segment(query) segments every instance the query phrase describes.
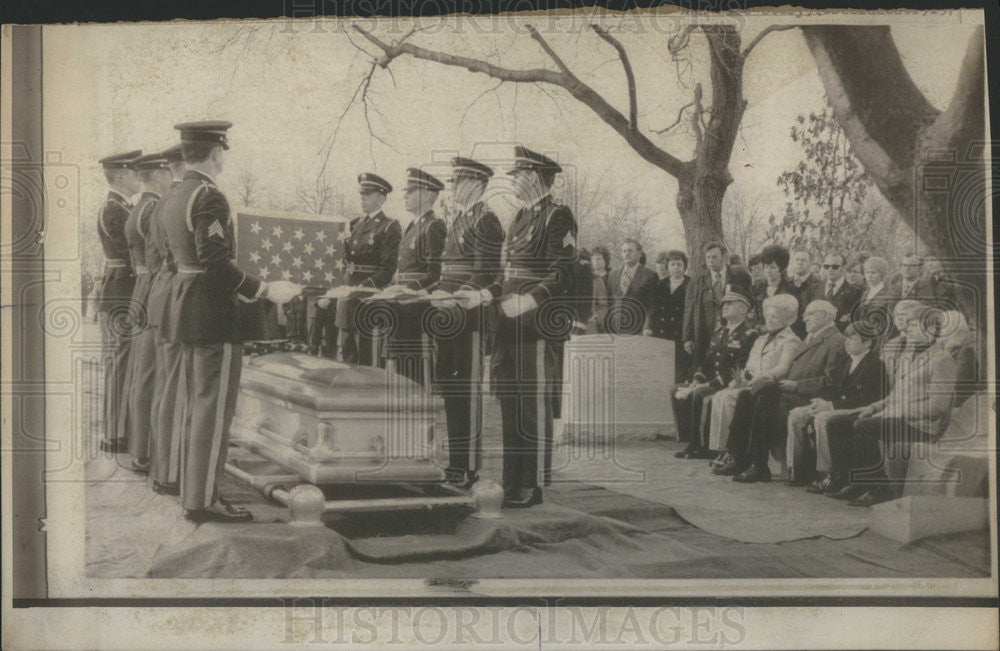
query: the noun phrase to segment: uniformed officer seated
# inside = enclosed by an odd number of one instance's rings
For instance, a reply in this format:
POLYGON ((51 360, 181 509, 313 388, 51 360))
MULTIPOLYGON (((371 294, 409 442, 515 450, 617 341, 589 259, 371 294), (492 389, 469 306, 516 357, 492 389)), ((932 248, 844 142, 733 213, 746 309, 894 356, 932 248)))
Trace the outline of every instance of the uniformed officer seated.
POLYGON ((678 458, 708 459, 713 457, 701 426, 701 419, 705 399, 728 385, 745 364, 750 350, 758 334, 747 318, 753 304, 749 287, 749 276, 745 273, 735 278, 722 300, 722 316, 725 322, 714 333, 703 365, 695 371, 693 378, 686 384, 676 388, 671 394, 671 398, 680 440, 689 440, 687 447, 674 455, 678 458))

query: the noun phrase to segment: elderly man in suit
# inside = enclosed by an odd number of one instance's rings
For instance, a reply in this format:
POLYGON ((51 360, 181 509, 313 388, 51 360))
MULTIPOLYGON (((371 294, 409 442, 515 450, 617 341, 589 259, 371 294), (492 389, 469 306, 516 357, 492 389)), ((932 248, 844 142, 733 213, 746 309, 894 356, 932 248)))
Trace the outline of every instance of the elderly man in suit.
POLYGON ((696 368, 702 366, 713 334, 721 323, 721 301, 726 292, 726 288, 730 281, 730 270, 726 262, 727 252, 726 246, 719 242, 711 241, 702 246, 705 266, 696 273, 689 284, 685 298, 684 319, 682 337, 684 350, 693 357, 691 367, 696 368))
POLYGON ((938 297, 931 282, 923 277, 924 265, 924 260, 913 251, 909 251, 902 259, 902 275, 899 290, 899 298, 903 300, 913 300, 931 303, 938 297))
POLYGON ((844 347, 844 338, 834 325, 836 308, 827 301, 818 300, 810 303, 803 314, 807 336, 792 359, 784 378, 776 380, 763 380, 739 397, 730 428, 729 451, 745 469, 734 476, 734 482, 749 483, 771 480, 767 462, 773 449, 780 458, 784 456, 788 413, 791 408, 805 405, 831 388, 842 373, 842 367, 848 360, 844 347))
POLYGON ((658 279, 657 274, 640 263, 643 252, 641 245, 637 240, 629 238, 625 241, 621 249, 624 262, 622 266, 612 272, 609 277, 609 285, 611 304, 607 321, 609 331, 614 334, 623 334, 634 335, 641 334, 649 321, 654 292, 658 279))
POLYGON ((844 347, 850 361, 843 366, 837 382, 807 405, 791 409, 787 425, 786 457, 791 467, 792 484, 804 484, 811 478, 813 469, 823 475, 807 487, 813 493, 825 493, 838 490, 846 484, 846 478, 840 473, 832 473, 831 453, 827 433, 830 420, 859 412, 862 407, 883 397, 888 384, 884 366, 874 349, 874 338, 863 334, 852 325, 848 325, 845 331, 844 347), (815 440, 810 435, 810 424, 815 435, 815 440))

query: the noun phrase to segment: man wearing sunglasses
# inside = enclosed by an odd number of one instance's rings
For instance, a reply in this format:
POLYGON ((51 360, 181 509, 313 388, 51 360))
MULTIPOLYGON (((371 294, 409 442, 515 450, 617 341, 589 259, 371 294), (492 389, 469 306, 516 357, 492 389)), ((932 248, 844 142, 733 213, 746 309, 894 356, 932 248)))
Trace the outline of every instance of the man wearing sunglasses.
POLYGON ((851 313, 862 295, 862 289, 848 282, 844 276, 845 266, 845 260, 843 255, 839 253, 828 253, 824 259, 821 270, 821 274, 825 282, 821 298, 833 304, 837 310, 835 321, 837 327, 842 333, 851 321, 851 313))

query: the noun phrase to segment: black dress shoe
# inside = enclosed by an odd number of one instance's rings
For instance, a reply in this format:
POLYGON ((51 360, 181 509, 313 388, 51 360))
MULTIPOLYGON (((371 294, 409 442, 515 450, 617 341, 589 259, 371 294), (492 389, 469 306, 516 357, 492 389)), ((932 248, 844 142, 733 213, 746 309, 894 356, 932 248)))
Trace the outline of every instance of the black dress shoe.
POLYGON ((141 474, 147 475, 150 469, 150 465, 149 460, 133 459, 131 463, 131 470, 136 473, 141 474))
POLYGON ((849 484, 836 491, 829 492, 824 495, 839 500, 851 501, 861 496, 867 491, 862 487, 849 484))
POLYGON ((175 496, 179 495, 179 486, 175 483, 162 483, 157 481, 153 481, 152 488, 155 493, 165 495, 171 495, 175 496))
POLYGON ((891 500, 892 496, 885 491, 878 489, 871 489, 859 497, 850 501, 849 506, 865 507, 869 507, 891 500))
POLYGON ((232 505, 221 499, 219 501, 206 509, 201 509, 195 510, 185 509, 185 518, 196 523, 215 522, 224 523, 247 522, 253 521, 253 516, 249 511, 243 508, 232 505))
POLYGON ((808 492, 816 494, 825 494, 835 492, 839 490, 843 487, 843 482, 834 476, 832 475, 827 475, 821 480, 813 482, 806 488, 808 492))
POLYGON ((103 452, 119 453, 127 451, 127 440, 123 438, 116 439, 101 439, 99 448, 103 452))
POLYGON ((714 467, 711 471, 713 475, 728 476, 733 476, 739 474, 745 466, 731 457, 728 462, 724 465, 714 467))
POLYGON ((503 499, 502 508, 527 508, 536 504, 542 504, 542 493, 541 488, 536 487, 531 489, 523 489, 516 495, 503 499))
POLYGON ((688 458, 695 459, 708 460, 712 459, 715 455, 710 451, 704 448, 699 448, 689 453, 688 458))
POLYGON ((771 472, 765 467, 760 467, 752 464, 749 468, 733 477, 733 481, 745 483, 767 482, 771 481, 771 472))

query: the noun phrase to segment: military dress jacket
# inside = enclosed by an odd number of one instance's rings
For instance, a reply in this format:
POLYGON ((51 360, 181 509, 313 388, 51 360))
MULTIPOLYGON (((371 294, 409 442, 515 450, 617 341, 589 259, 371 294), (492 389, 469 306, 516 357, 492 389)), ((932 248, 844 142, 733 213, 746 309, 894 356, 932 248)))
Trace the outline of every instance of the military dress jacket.
POLYGON ((125 234, 129 247, 131 263, 136 276, 136 280, 132 296, 132 309, 138 326, 145 327, 148 322, 146 311, 146 306, 148 295, 151 285, 151 275, 146 256, 146 241, 148 237, 152 214, 161 197, 157 194, 152 192, 144 192, 130 213, 125 226, 125 234))
POLYGON ((125 224, 132 208, 125 196, 111 189, 98 215, 98 233, 106 261, 106 266, 101 285, 101 300, 99 304, 99 312, 108 312, 120 308, 127 309, 133 291, 135 279, 131 266, 129 248, 125 233, 125 224))
POLYGON ((570 210, 547 195, 534 204, 520 209, 509 227, 501 257, 504 274, 502 279, 495 282, 487 288, 493 296, 501 301, 515 295, 529 295, 534 299, 537 308, 510 319, 500 311, 497 315, 497 341, 532 341, 542 338, 553 341, 565 339, 568 316, 562 312, 573 286, 573 273, 577 255, 576 246, 577 224, 570 210))
POLYGON ((386 216, 383 212, 379 211, 374 216, 354 218, 350 223, 350 232, 345 244, 346 275, 348 284, 381 288, 389 284, 396 269, 399 246, 402 235, 402 230, 399 222, 386 216))
POLYGON ((500 259, 504 241, 504 231, 498 218, 484 202, 478 202, 458 215, 448 230, 441 259, 442 265, 439 287, 445 291, 454 292, 461 289, 484 289, 500 279, 502 275, 500 259))
POLYGON ((441 259, 447 236, 447 227, 444 221, 436 216, 432 209, 420 216, 408 225, 400 243, 395 281, 399 284, 405 285, 411 289, 433 289, 439 281, 441 270, 441 259))
POLYGON ((225 343, 240 343, 238 299, 249 301, 257 297, 261 288, 261 281, 239 269, 234 263, 235 253, 234 227, 228 202, 209 176, 189 169, 180 185, 164 200, 163 217, 171 251, 177 264, 177 272, 172 282, 168 338, 184 343, 203 345, 225 343))
POLYGON ((169 301, 173 278, 176 272, 176 265, 170 248, 163 216, 163 207, 166 200, 182 183, 176 179, 161 199, 155 206, 150 217, 149 231, 146 240, 145 258, 152 275, 151 285, 147 300, 147 309, 148 321, 151 326, 158 328, 161 338, 166 336, 168 329, 167 325, 169 314, 169 301))
POLYGON ((695 382, 709 384, 716 389, 725 388, 737 375, 745 365, 751 349, 759 334, 748 320, 744 320, 731 330, 726 324, 721 326, 714 332, 702 366, 696 370, 693 378, 695 382))

